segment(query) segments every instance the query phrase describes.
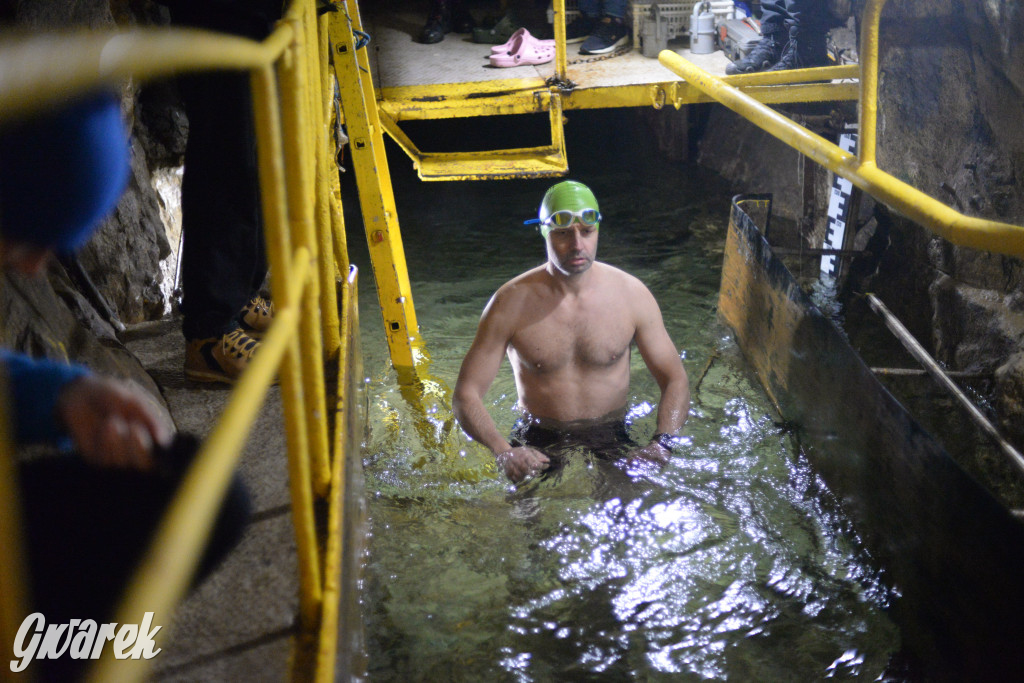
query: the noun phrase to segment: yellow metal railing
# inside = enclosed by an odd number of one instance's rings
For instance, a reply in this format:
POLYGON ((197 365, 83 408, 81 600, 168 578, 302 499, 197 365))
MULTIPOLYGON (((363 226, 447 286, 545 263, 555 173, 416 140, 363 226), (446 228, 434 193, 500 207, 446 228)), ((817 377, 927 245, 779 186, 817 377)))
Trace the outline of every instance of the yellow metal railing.
MULTIPOLYGON (((868 0, 864 13, 860 51, 860 135, 858 156, 853 155, 757 101, 722 79, 716 78, 668 49, 659 54, 659 61, 690 84, 828 169, 849 180, 856 186, 917 223, 955 244, 1018 257, 1024 257, 1024 227, 964 215, 876 167, 878 59, 880 17, 885 0, 868 0)), ((804 72, 805 79, 812 80, 827 69, 809 69, 804 72)))
MULTIPOLYGON (((9 395, 6 378, 0 372, 0 546, 3 550, 0 554, 0 642, 5 643, 13 643, 21 623, 27 614, 27 571, 22 534, 20 501, 18 493, 16 468, 13 458, 8 420, 9 412, 8 399, 9 395)), ((4 674, 0 680, 6 680, 10 677, 6 662, 2 662, 4 674)))
MULTIPOLYGON (((116 616, 117 623, 140 623, 144 612, 153 612, 165 624, 186 590, 249 433, 271 385, 279 373, 285 415, 292 508, 299 559, 300 641, 313 643, 310 653, 296 655, 293 676, 297 679, 333 680, 335 674, 342 539, 318 537, 313 502, 326 499, 330 534, 344 528, 345 471, 358 446, 351 415, 359 403, 344 395, 358 385, 351 370, 359 361, 355 269, 348 264, 331 121, 334 90, 329 69, 327 17, 318 17, 313 0, 293 0, 273 34, 261 43, 195 30, 136 30, 128 33, 86 32, 11 37, 0 42, 0 123, 29 115, 79 92, 117 85, 129 78, 137 82, 184 72, 232 69, 251 73, 265 230, 276 317, 252 363, 241 377, 220 420, 202 446, 159 527, 156 538, 130 584, 116 616), (327 383, 325 369, 337 361, 339 376, 327 383), (328 402, 328 383, 337 389, 328 402), (342 297, 340 320, 337 293, 342 297)), ((26 595, 17 575, 22 559, 4 537, 0 623, 5 633, 24 618, 26 595)), ((115 660, 105 655, 90 671, 90 681, 139 680, 146 675, 148 660, 115 660)), ((0 512, 6 522, 0 532, 17 535, 10 506, 17 500, 11 466, 0 471, 0 512)))

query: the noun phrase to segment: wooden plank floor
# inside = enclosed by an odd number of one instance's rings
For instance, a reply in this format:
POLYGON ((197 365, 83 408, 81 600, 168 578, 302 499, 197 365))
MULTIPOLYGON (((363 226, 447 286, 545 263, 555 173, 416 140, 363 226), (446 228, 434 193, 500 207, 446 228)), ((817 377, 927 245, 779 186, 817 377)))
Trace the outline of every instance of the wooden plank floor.
MULTIPOLYGON (((426 46, 416 41, 425 21, 425 4, 385 0, 378 3, 361 2, 364 28, 371 34, 372 66, 378 90, 404 86, 418 86, 457 83, 498 81, 510 79, 537 79, 539 84, 554 74, 554 63, 510 68, 492 67, 489 62, 490 46, 472 42, 470 34, 448 34, 442 42, 426 46)), ((580 88, 591 88, 652 83, 679 80, 676 76, 653 58, 644 57, 637 46, 627 53, 607 59, 599 59, 579 54, 579 43, 568 46, 568 77, 580 88)), ((687 38, 670 42, 669 47, 712 74, 723 75, 729 60, 720 50, 708 55, 690 55, 687 38)), ((485 11, 472 2, 470 7, 478 21, 485 11)))

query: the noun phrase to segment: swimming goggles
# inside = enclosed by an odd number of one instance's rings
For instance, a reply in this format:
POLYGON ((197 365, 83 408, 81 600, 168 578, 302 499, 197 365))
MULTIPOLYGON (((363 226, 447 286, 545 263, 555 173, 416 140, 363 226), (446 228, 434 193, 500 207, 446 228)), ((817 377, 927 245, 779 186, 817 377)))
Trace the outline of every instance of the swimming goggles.
POLYGON ((543 222, 540 218, 524 221, 524 225, 528 225, 541 223, 546 226, 553 226, 559 228, 565 228, 570 226, 577 221, 587 226, 593 226, 600 222, 602 218, 600 212, 595 209, 589 208, 585 208, 576 212, 567 209, 556 211, 551 214, 543 222))

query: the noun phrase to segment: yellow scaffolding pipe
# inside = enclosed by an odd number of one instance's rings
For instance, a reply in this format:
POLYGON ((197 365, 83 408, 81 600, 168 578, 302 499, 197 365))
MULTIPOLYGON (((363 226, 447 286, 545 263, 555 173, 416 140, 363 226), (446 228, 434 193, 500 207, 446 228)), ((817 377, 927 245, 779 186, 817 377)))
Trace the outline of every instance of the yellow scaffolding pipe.
MULTIPOLYGON (((284 146, 287 195, 289 215, 298 246, 306 247, 314 264, 318 258, 318 242, 314 225, 314 166, 309 162, 315 160, 310 122, 310 103, 307 80, 309 75, 305 62, 307 55, 305 41, 295 40, 280 71, 281 84, 283 136, 291 143, 284 146)), ((320 288, 318 279, 312 279, 310 297, 303 298, 300 334, 307 347, 302 354, 304 393, 307 401, 305 418, 307 423, 313 482, 318 496, 326 494, 329 479, 328 446, 322 343, 319 306, 320 288)), ((304 35, 300 16, 294 30, 297 37, 304 35)))
MULTIPOLYGON (((301 368, 298 349, 293 340, 281 369, 281 392, 287 437, 290 494, 293 502, 292 518, 296 537, 299 572, 299 598, 301 621, 308 626, 315 622, 321 600, 318 550, 315 536, 310 467, 305 455, 309 452, 306 401, 301 380, 301 368)), ((257 147, 260 170, 268 260, 272 272, 281 274, 280 280, 275 274, 272 282, 275 306, 297 307, 301 292, 294 278, 289 276, 287 255, 293 253, 288 224, 285 171, 281 120, 275 103, 280 102, 274 68, 259 69, 253 76, 254 108, 258 141, 257 147)))
POLYGON ((863 164, 876 164, 877 126, 877 97, 881 12, 886 0, 869 0, 863 12, 860 51, 860 58, 862 69, 860 102, 859 157, 863 164))
POLYGON ((565 20, 565 0, 552 0, 554 38, 556 46, 556 60, 555 77, 558 82, 566 82, 567 65, 566 25, 565 20))
POLYGON ((334 199, 330 176, 338 174, 337 166, 330 163, 334 148, 329 109, 333 99, 333 89, 330 85, 328 64, 329 52, 326 15, 318 20, 314 12, 309 18, 307 32, 310 36, 311 49, 315 47, 316 59, 310 59, 311 69, 310 83, 317 86, 310 89, 313 119, 313 133, 316 168, 315 187, 320 188, 316 193, 316 217, 315 226, 318 246, 321 289, 320 294, 321 328, 325 358, 338 358, 341 344, 336 282, 341 278, 335 261, 332 229, 331 204, 334 199))
MULTIPOLYGON (((346 402, 352 399, 340 388, 346 386, 345 373, 350 361, 348 344, 341 344, 338 362, 341 370, 338 377, 339 387, 334 418, 334 460, 332 464, 332 488, 329 498, 328 528, 326 537, 323 611, 317 651, 316 680, 320 683, 327 683, 335 680, 336 656, 338 637, 338 606, 341 590, 343 547, 346 460, 343 456, 345 443, 349 436, 345 420, 346 402)), ((343 339, 350 340, 356 320, 357 293, 356 284, 356 271, 353 267, 348 279, 343 284, 341 309, 342 313, 340 334, 343 339)))
MULTIPOLYGON (((913 187, 878 169, 874 162, 874 109, 862 108, 862 121, 862 129, 870 130, 868 144, 870 161, 861 160, 822 137, 810 131, 671 51, 666 50, 659 53, 659 61, 687 82, 821 165, 846 178, 858 187, 912 220, 955 244, 1024 258, 1024 227, 963 215, 913 187)), ((877 47, 877 22, 880 6, 875 13, 865 12, 868 17, 874 16, 875 26, 864 26, 863 31, 875 31, 876 39, 865 39, 862 47, 877 47)), ((867 56, 862 52, 861 57, 866 64, 877 65, 877 55, 867 56)), ((864 74, 861 80, 863 100, 865 83, 878 82, 864 74)), ((884 0, 871 0, 868 6, 884 4, 884 0)))
POLYGON ((5 38, 0 49, 0 123, 30 114, 49 104, 63 101, 71 94, 105 86, 116 86, 128 79, 148 80, 180 73, 216 70, 247 70, 267 65, 277 59, 293 38, 290 27, 282 27, 262 43, 198 30, 138 29, 129 33, 81 31, 5 38))
MULTIPOLYGON (((26 608, 29 602, 28 582, 22 530, 22 518, 19 493, 17 487, 18 475, 11 444, 9 418, 9 395, 7 377, 0 372, 0 546, 3 550, 0 554, 0 642, 6 644, 15 642, 16 635, 23 620, 29 613, 26 608)), ((7 680, 13 677, 4 661, 4 673, 0 680, 7 680)))

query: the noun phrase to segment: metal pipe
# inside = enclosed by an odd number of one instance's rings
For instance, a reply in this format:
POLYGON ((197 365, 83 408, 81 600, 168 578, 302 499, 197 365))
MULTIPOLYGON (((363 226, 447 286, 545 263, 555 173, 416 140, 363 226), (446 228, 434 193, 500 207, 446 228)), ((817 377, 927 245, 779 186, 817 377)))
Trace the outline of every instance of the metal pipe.
MULTIPOLYGON (((315 205, 315 220, 313 225, 317 242, 319 277, 319 311, 321 326, 322 352, 325 359, 331 359, 337 356, 340 343, 337 292, 338 278, 333 256, 333 242, 329 204, 331 197, 330 181, 331 165, 328 160, 334 156, 327 116, 328 108, 333 100, 333 90, 326 79, 329 51, 326 32, 327 18, 323 18, 324 32, 319 31, 320 21, 316 15, 313 4, 308 4, 306 20, 306 32, 308 39, 307 60, 309 67, 309 89, 311 129, 315 167, 313 178, 315 205)), ((330 477, 329 469, 325 462, 324 475, 327 481, 330 477)))
MULTIPOLYGON (((282 128, 278 106, 280 99, 276 75, 273 68, 268 67, 253 74, 253 86, 264 224, 268 261, 273 276, 272 283, 275 306, 298 309, 302 290, 293 275, 288 257, 292 252, 288 218, 282 128)), ((293 526, 295 530, 299 573, 299 594, 300 610, 304 623, 312 623, 321 603, 318 545, 316 539, 308 461, 302 456, 308 452, 308 440, 305 398, 301 383, 301 368, 297 344, 293 339, 281 369, 281 397, 285 420, 293 526)))
POLYGON ((860 51, 861 75, 860 83, 861 89, 859 112, 860 123, 859 128, 859 157, 862 164, 876 164, 877 126, 877 96, 881 13, 886 0, 868 0, 863 14, 860 51))
MULTIPOLYGON (((292 142, 284 148, 289 215, 297 244, 306 247, 313 262, 317 262, 319 245, 314 224, 314 175, 315 170, 312 135, 306 61, 308 51, 306 41, 297 41, 292 47, 292 59, 281 71, 281 86, 283 135, 292 142)), ((323 348, 321 334, 319 300, 320 293, 319 270, 310 282, 309 296, 302 298, 301 341, 303 389, 307 402, 306 416, 312 481, 316 495, 322 496, 326 493, 329 480, 325 385, 323 375, 323 348)), ((302 26, 296 26, 296 35, 303 35, 302 26)))
POLYGON ((875 295, 868 293, 867 297, 873 310, 881 316, 887 326, 911 354, 941 386, 945 388, 961 403, 971 418, 985 433, 989 435, 1020 471, 1024 474, 1024 456, 1003 438, 995 427, 970 400, 902 324, 875 295))
POLYGON ((31 114, 75 94, 105 86, 116 86, 127 79, 143 81, 185 72, 191 73, 209 70, 250 70, 273 63, 294 38, 292 27, 280 25, 262 44, 246 39, 197 30, 140 29, 127 32, 100 32, 92 31, 58 32, 4 39, 0 45, 0 122, 31 114))
MULTIPOLYGON (((28 561, 25 549, 20 501, 18 472, 14 457, 13 434, 10 428, 10 394, 6 373, 0 373, 0 548, 4 548, 0 555, 0 637, 5 644, 14 642, 20 626, 27 615, 30 602, 28 576, 28 561)), ((4 681, 9 676, 5 661, 4 681)))
MULTIPOLYGON (((321 494, 323 477, 319 471, 326 460, 326 430, 322 370, 322 353, 319 341, 319 326, 315 302, 310 299, 316 292, 312 290, 300 299, 300 333, 304 339, 294 345, 301 369, 301 392, 305 402, 304 418, 308 437, 307 451, 289 452, 289 468, 292 485, 293 514, 297 536, 315 538, 313 510, 313 493, 321 494), (310 385, 311 373, 318 375, 320 380, 319 392, 310 385)), ((309 153, 307 118, 305 114, 306 97, 303 73, 301 43, 296 43, 281 69, 282 134, 289 143, 284 149, 288 211, 292 233, 297 243, 307 248, 311 263, 316 243, 311 234, 312 216, 307 194, 309 185, 304 165, 309 153)), ((316 566, 306 566, 299 595, 303 597, 301 618, 302 628, 308 632, 316 626, 322 597, 322 574, 319 559, 316 566)), ((312 557, 317 552, 315 548, 308 551, 306 557, 312 557)))
POLYGON ((845 257, 868 256, 872 253, 863 250, 847 249, 825 249, 811 248, 775 247, 773 245, 772 250, 775 254, 782 256, 789 255, 812 256, 826 256, 831 255, 845 257))
MULTIPOLYGON (((929 374, 927 370, 919 368, 900 368, 872 367, 871 370, 875 375, 886 377, 916 377, 925 376, 929 374)), ((992 373, 983 373, 964 371, 945 371, 945 374, 951 378, 971 380, 988 380, 992 379, 992 373)))
POLYGON ((349 366, 356 356, 351 349, 353 329, 357 315, 357 269, 352 268, 347 279, 342 283, 341 312, 341 343, 338 356, 339 367, 337 401, 335 408, 331 491, 328 497, 328 526, 326 538, 323 604, 316 659, 315 675, 318 683, 326 683, 335 680, 339 619, 338 605, 343 588, 341 584, 345 518, 346 468, 347 414, 352 408, 348 401, 356 397, 347 395, 347 378, 353 369, 349 366))
POLYGON ((924 193, 880 170, 872 163, 862 163, 853 155, 827 140, 795 123, 787 117, 758 102, 751 97, 708 73, 670 50, 659 53, 659 62, 694 86, 816 162, 850 181, 858 187, 902 214, 954 244, 1024 258, 1024 227, 963 215, 924 193))
POLYGON ((553 18, 552 22, 556 47, 555 72, 555 77, 559 82, 564 83, 567 77, 567 54, 565 12, 565 0, 552 0, 553 18))

